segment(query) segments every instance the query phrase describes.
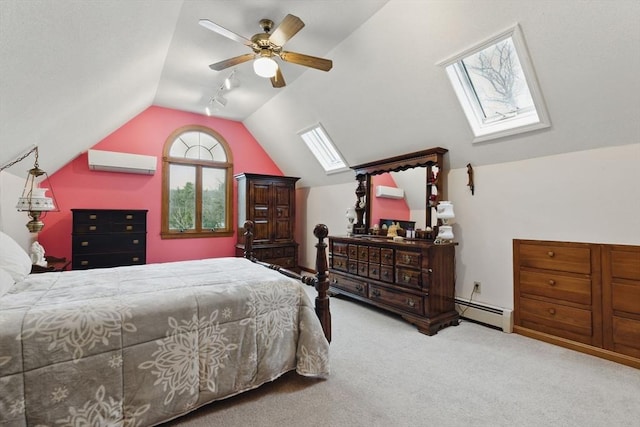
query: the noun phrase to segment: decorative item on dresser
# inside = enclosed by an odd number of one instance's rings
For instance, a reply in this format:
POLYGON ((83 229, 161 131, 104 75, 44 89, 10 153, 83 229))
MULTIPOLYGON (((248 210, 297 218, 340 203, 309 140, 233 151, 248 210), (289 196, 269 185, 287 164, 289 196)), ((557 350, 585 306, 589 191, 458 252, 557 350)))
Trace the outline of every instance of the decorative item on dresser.
POLYGON ((359 236, 351 237, 331 237, 329 238, 330 252, 329 280, 331 292, 345 295, 401 315, 406 320, 416 325, 419 331, 430 336, 446 326, 458 324, 459 316, 455 309, 455 244, 435 244, 431 241, 412 239, 405 239, 400 243, 384 237, 359 236))
POLYGON ((72 248, 72 270, 144 264, 146 263, 146 220, 147 210, 80 209, 72 209, 73 217, 72 248))
POLYGON ((244 237, 245 229, 239 226, 249 220, 254 223, 253 250, 253 256, 257 259, 266 263, 278 265, 284 268, 299 272, 298 261, 298 244, 294 239, 295 225, 295 184, 299 177, 292 177, 245 173, 235 175, 238 185, 238 231, 236 249, 236 256, 242 256, 245 251, 244 237))
POLYGON ((640 246, 525 240, 514 239, 513 243, 514 277, 514 332, 634 367, 640 368, 640 246))

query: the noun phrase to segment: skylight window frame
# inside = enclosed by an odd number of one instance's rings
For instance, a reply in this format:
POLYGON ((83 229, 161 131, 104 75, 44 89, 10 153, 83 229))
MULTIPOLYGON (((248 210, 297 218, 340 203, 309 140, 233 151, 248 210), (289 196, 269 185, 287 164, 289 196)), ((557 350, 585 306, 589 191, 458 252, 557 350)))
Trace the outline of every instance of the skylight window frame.
POLYGON ((474 136, 471 142, 476 143, 545 128, 550 127, 551 123, 531 60, 526 45, 522 31, 518 23, 506 30, 452 57, 438 63, 437 65, 444 67, 458 99, 461 105, 474 136), (533 102, 533 111, 524 110, 502 120, 486 120, 483 110, 473 85, 464 66, 463 60, 509 38, 512 40, 521 68, 533 102))
POLYGON ((327 132, 324 128, 321 123, 317 123, 298 132, 298 134, 308 148, 317 160, 327 175, 342 172, 350 169, 349 167, 327 132))

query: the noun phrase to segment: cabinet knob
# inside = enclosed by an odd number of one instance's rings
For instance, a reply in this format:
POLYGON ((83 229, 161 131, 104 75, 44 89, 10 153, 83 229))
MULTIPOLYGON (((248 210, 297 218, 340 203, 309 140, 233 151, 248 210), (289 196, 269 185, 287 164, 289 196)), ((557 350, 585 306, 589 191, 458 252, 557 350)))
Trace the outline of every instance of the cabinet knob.
POLYGON ((549 314, 554 315, 556 314, 556 310, 553 308, 551 308, 548 310, 549 314))
POLYGON ((414 300, 412 298, 408 298, 406 302, 409 307, 414 308, 416 304, 414 300))
POLYGON ((411 279, 411 276, 405 274, 403 277, 403 281, 406 283, 409 283, 411 279))
POLYGON ((555 286, 556 282, 554 281, 556 280, 550 279, 548 282, 550 286, 555 286))
POLYGON ((381 294, 379 290, 378 289, 374 289, 372 292, 372 295, 375 297, 380 297, 381 294))
POLYGON ((338 282, 339 281, 335 278, 331 280, 332 285, 333 284, 337 284, 338 282))
POLYGON ((549 257, 554 257, 555 253, 552 251, 548 251, 547 254, 549 257))
POLYGON ((411 256, 405 255, 404 258, 404 262, 406 263, 410 263, 412 259, 411 256))
POLYGON ((361 284, 357 284, 355 288, 356 290, 357 291, 361 293, 362 293, 363 289, 363 286, 361 284))
POLYGON ((371 272, 371 274, 376 275, 378 274, 378 270, 376 269, 372 269, 371 272))

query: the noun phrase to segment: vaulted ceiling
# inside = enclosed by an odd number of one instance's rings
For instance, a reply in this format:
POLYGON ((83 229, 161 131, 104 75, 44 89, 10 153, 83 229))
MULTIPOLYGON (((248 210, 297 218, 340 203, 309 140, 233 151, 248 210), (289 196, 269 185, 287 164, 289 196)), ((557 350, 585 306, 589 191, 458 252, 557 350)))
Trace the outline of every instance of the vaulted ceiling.
POLYGON ((350 165, 436 146, 450 149, 450 167, 487 164, 607 146, 640 143, 640 78, 640 2, 633 0, 592 1, 484 0, 321 0, 315 1, 293 0, 169 0, 39 1, 0 0, 0 164, 4 164, 33 144, 40 146, 43 167, 52 173, 148 107, 158 105, 201 114, 216 91, 234 68, 241 85, 225 94, 228 104, 213 114, 243 122, 286 174, 303 177, 302 185, 322 185, 353 180, 351 173, 325 175, 300 140, 296 132, 321 121, 350 165), (472 145, 471 133, 444 72, 437 63, 518 23, 522 28, 553 125, 549 129, 472 145), (266 17, 278 24, 288 12, 301 18, 307 25, 285 45, 287 50, 333 59, 333 69, 327 73, 293 64, 281 65, 288 86, 278 89, 253 73, 250 62, 217 73, 208 68, 211 63, 249 52, 247 47, 197 25, 203 17, 247 38, 260 31, 259 20, 266 17))

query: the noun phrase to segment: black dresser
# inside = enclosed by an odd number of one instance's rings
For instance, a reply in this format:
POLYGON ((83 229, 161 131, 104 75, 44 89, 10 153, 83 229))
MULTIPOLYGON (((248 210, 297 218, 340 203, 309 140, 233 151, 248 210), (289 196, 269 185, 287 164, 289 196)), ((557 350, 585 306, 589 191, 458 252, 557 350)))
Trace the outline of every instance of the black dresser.
POLYGON ((146 264, 146 222, 147 210, 118 210, 96 209, 72 209, 73 218, 72 241, 72 269, 84 269, 142 264, 146 264))

